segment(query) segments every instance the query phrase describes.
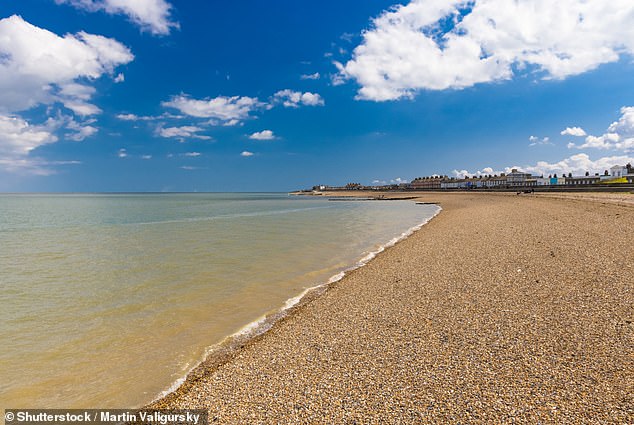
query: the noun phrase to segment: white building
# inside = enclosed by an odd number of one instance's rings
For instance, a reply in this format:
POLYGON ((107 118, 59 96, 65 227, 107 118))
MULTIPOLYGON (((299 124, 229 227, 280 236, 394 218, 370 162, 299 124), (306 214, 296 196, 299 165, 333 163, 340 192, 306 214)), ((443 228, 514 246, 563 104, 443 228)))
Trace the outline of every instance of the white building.
POLYGON ((612 178, 617 178, 624 177, 628 174, 628 170, 626 166, 623 166, 617 165, 610 168, 610 174, 612 178))
POLYGON ((521 172, 516 169, 512 169, 511 173, 507 174, 507 182, 508 186, 526 186, 526 181, 532 177, 531 174, 521 172))

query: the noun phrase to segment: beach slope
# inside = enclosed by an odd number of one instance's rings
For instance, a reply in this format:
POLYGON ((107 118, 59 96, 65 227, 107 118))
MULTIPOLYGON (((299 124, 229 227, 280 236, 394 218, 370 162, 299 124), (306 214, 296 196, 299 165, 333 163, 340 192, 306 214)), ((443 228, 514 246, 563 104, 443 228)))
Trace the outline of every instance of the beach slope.
POLYGON ((201 365, 184 386, 155 405, 165 407, 204 407, 210 410, 210 419, 231 423, 312 423, 430 423, 571 422, 634 423, 634 207, 573 199, 550 199, 531 195, 431 194, 422 195, 421 201, 438 202, 444 210, 418 232, 379 255, 366 266, 352 272, 319 297, 303 305, 267 332, 213 367, 201 365))

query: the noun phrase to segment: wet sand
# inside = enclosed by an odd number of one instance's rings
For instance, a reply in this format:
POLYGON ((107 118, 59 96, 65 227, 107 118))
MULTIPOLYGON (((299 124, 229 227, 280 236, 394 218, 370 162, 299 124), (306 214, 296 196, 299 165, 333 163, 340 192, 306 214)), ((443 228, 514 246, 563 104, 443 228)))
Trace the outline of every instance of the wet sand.
POLYGON ((423 228, 333 285, 321 295, 303 304, 262 336, 251 340, 241 349, 200 366, 180 389, 154 405, 163 407, 208 408, 211 420, 233 423, 634 423, 634 208, 627 202, 611 203, 515 194, 423 193, 419 201, 440 203, 444 211, 423 228))

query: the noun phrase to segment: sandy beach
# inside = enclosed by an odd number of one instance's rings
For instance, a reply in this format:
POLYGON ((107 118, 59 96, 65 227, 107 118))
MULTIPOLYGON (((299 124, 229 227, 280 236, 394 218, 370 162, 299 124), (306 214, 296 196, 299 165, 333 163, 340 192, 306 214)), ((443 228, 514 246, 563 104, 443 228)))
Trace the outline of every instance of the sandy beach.
POLYGON ((249 341, 242 349, 201 365, 181 388, 154 405, 158 407, 208 408, 211 420, 227 423, 634 423, 634 211, 630 195, 618 194, 625 200, 585 199, 579 195, 570 200, 539 195, 421 193, 419 201, 439 203, 444 210, 418 232, 377 256, 367 265, 350 273, 319 296, 304 303, 262 336, 249 341))

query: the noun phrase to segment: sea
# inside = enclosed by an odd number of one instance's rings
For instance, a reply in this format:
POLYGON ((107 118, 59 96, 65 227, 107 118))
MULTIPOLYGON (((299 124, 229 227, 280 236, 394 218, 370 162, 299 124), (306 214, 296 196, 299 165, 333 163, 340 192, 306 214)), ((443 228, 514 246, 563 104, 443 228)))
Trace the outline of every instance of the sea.
POLYGON ((439 212, 436 205, 418 205, 411 201, 385 201, 331 200, 320 197, 294 196, 284 193, 210 193, 194 194, 0 194, 0 408, 137 408, 174 389, 185 376, 230 335, 257 331, 266 314, 282 314, 311 289, 340 279, 346 271, 362 266, 376 254, 411 233, 439 212))

